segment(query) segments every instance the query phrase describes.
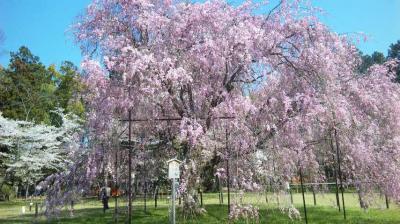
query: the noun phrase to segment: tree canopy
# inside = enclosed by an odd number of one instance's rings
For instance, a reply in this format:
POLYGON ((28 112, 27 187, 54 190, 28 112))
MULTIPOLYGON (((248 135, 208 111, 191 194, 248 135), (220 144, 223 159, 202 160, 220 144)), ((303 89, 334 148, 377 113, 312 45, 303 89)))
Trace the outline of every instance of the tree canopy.
POLYGON ((57 124, 58 117, 54 117, 51 111, 59 107, 76 114, 83 115, 84 110, 80 95, 83 89, 79 79, 79 74, 76 67, 70 62, 64 62, 58 72, 53 64, 47 68, 41 63, 39 57, 32 54, 30 50, 26 47, 22 47, 16 52, 12 52, 9 66, 0 71, 0 109, 5 117, 38 123, 51 124, 57 124))
MULTIPOLYGON (((228 184, 235 188, 248 191, 257 190, 269 182, 278 190, 298 175, 305 175, 309 180, 324 181, 328 178, 323 171, 328 166, 335 170, 340 163, 342 167, 340 181, 356 185, 363 193, 376 187, 397 200, 400 187, 399 165, 398 130, 400 88, 394 81, 397 62, 378 53, 362 58, 349 36, 336 34, 318 20, 315 8, 302 1, 281 1, 267 13, 255 13, 265 3, 255 4, 247 2, 235 7, 223 1, 196 3, 144 0, 136 1, 102 0, 91 3, 74 27, 76 39, 86 57, 82 64, 84 81, 88 89, 86 96, 89 140, 92 151, 79 161, 73 169, 92 182, 98 176, 117 175, 115 170, 108 165, 114 164, 113 149, 116 142, 127 142, 126 128, 133 133, 133 139, 143 148, 156 144, 159 153, 143 151, 136 153, 132 162, 136 173, 148 159, 153 164, 162 164, 171 157, 177 157, 184 161, 179 190, 183 200, 184 210, 191 214, 203 212, 194 198, 193 192, 200 184, 199 178, 212 160, 219 158, 213 168, 221 181, 227 181, 228 170, 235 170, 228 184), (130 126, 119 123, 132 115, 143 122, 130 126), (165 122, 166 118, 175 118, 174 122, 165 122)), ((48 198, 50 204, 62 192, 56 189, 68 189, 68 182, 56 181, 48 198)), ((231 211, 231 217, 239 217, 247 208, 237 203, 231 211)), ((65 173, 60 178, 72 179, 71 175, 65 173)), ((284 211, 293 211, 289 205, 284 211)), ((125 170, 122 175, 131 176, 125 170)), ((81 178, 75 183, 83 183, 81 178)))

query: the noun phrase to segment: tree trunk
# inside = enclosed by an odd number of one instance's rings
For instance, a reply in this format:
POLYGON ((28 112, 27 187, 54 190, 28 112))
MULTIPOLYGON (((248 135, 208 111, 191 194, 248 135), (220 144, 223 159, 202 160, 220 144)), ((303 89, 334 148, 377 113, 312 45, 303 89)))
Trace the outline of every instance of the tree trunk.
POLYGON ((25 198, 26 202, 28 199, 29 191, 28 193, 29 189, 29 184, 26 184, 25 189, 25 198))

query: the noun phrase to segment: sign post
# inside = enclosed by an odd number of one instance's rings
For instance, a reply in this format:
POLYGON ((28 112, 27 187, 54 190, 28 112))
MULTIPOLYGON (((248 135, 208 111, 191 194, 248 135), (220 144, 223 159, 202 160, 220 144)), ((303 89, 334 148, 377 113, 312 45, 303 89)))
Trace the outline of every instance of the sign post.
POLYGON ((171 223, 174 224, 175 224, 175 209, 176 191, 176 179, 178 179, 180 174, 179 167, 181 161, 180 161, 176 159, 172 159, 168 161, 167 160, 168 166, 168 178, 172 180, 172 186, 171 207, 172 205, 171 212, 171 223))

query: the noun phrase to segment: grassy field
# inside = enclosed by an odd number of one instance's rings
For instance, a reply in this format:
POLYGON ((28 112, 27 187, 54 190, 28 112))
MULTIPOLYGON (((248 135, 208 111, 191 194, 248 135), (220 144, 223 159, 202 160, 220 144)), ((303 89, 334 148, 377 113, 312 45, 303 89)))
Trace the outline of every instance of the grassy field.
MULTIPOLYGON (((395 205, 391 204, 389 209, 386 210, 384 200, 380 198, 374 206, 366 211, 359 208, 357 197, 358 196, 348 193, 345 196, 347 216, 347 220, 343 220, 343 213, 339 213, 337 208, 334 207, 335 203, 335 194, 317 194, 316 199, 317 205, 314 207, 313 194, 306 194, 307 210, 309 223, 325 223, 392 224, 400 223, 400 208, 395 205)), ((34 207, 29 212, 29 203, 22 200, 10 202, 0 202, 0 223, 10 224, 29 223, 72 223, 70 224, 93 223, 97 224, 104 223, 114 223, 114 199, 109 200, 111 209, 103 214, 101 202, 95 199, 87 199, 75 205, 75 211, 73 217, 70 216, 70 212, 66 209, 60 214, 59 218, 50 220, 41 214, 36 219, 34 215, 34 207), (26 206, 26 213, 22 215, 21 210, 22 206, 26 206)), ((291 220, 278 209, 278 202, 276 196, 272 195, 268 195, 268 203, 266 202, 265 195, 259 194, 246 194, 243 202, 257 204, 260 208, 260 218, 259 223, 304 223, 304 218, 301 220, 291 220)), ((203 215, 191 220, 184 220, 179 210, 179 205, 177 205, 178 209, 177 223, 228 223, 227 216, 226 194, 224 200, 225 204, 219 205, 218 194, 204 194, 203 200, 205 209, 208 211, 203 215)), ((147 201, 147 211, 144 213, 144 204, 143 200, 137 200, 134 202, 133 219, 132 223, 168 223, 168 202, 166 198, 163 198, 158 201, 158 206, 156 209, 152 200, 147 201)), ((126 201, 120 201, 119 208, 118 223, 126 223, 126 201)), ((301 194, 293 194, 294 204, 304 216, 301 194)), ((287 198, 280 198, 279 203, 282 204, 291 199, 287 198)), ((250 220, 243 220, 235 223, 256 223, 250 220)), ((238 198, 233 194, 231 200, 233 203, 238 198)))

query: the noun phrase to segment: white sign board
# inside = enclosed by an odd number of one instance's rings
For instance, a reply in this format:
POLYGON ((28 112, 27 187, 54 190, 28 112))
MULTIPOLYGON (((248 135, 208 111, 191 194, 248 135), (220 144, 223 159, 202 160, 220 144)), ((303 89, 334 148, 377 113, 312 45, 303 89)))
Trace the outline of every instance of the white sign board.
POLYGON ((181 162, 175 159, 168 161, 168 178, 170 179, 174 179, 175 177, 175 179, 179 178, 180 174, 179 165, 180 163, 181 162))

